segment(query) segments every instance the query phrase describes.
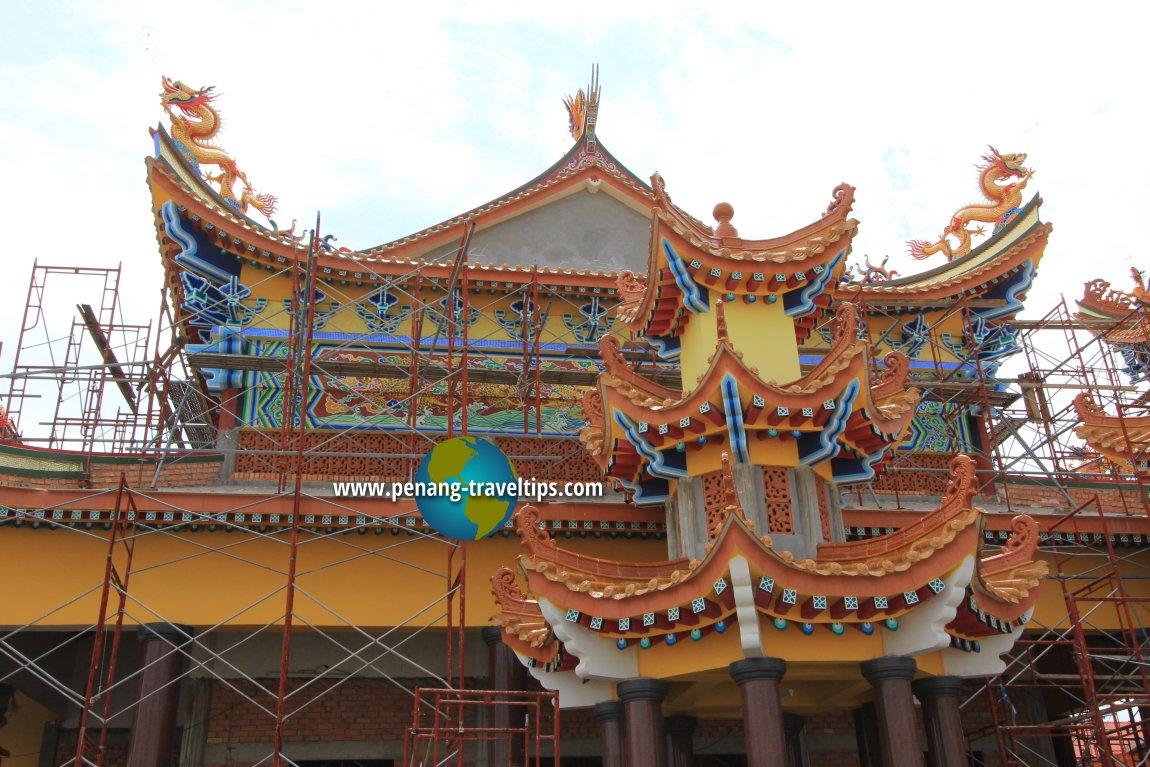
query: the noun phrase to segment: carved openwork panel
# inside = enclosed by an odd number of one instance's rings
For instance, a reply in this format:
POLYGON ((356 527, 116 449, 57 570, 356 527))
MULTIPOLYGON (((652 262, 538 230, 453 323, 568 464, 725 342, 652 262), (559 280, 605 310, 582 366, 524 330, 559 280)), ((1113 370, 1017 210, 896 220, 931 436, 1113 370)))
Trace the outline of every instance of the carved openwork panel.
POLYGON ((765 467, 763 471, 764 483, 764 498, 768 528, 767 533, 788 534, 794 534, 794 514, 792 504, 790 483, 788 473, 785 468, 773 467, 765 467))
POLYGON ((816 492, 819 516, 823 540, 828 541, 832 540, 832 532, 828 498, 828 494, 831 490, 830 486, 824 481, 816 481, 816 492))
POLYGON ((702 476, 704 503, 706 514, 707 529, 710 535, 721 526, 722 520, 723 508, 725 504, 723 492, 723 471, 713 471, 702 476))

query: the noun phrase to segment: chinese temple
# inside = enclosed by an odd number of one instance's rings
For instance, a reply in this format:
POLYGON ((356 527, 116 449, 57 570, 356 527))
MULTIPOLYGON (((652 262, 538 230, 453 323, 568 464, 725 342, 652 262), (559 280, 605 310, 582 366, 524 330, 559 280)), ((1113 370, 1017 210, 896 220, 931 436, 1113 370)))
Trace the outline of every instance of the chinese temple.
POLYGON ((222 145, 216 93, 165 77, 145 170, 164 284, 156 321, 132 325, 117 268, 35 265, 0 428, 0 556, 21 579, 0 611, 0 765, 239 767, 261 765, 648 767, 1141 764, 1150 754, 1148 654, 1150 509, 1147 493, 1144 298, 1094 280, 1074 313, 1058 307, 1037 321, 1020 317, 1051 236, 1025 155, 990 150, 977 168, 983 201, 954 212, 938 237, 904 245, 923 270, 903 276, 856 254, 855 187, 831 178, 810 222, 790 233, 760 239, 761 212, 715 204, 710 225, 671 200, 674 179, 632 173, 601 141, 598 78, 565 102, 573 144, 553 165, 509 193, 388 243, 352 250, 317 217, 302 228, 222 145), (520 499, 513 516, 489 537, 459 542, 426 525, 413 498, 381 490, 411 480, 432 447, 456 435, 489 440, 511 460, 519 477, 603 492, 520 499), (50 330, 52 287, 80 279, 88 290, 63 332, 50 330), (46 436, 35 428, 47 402, 46 436))

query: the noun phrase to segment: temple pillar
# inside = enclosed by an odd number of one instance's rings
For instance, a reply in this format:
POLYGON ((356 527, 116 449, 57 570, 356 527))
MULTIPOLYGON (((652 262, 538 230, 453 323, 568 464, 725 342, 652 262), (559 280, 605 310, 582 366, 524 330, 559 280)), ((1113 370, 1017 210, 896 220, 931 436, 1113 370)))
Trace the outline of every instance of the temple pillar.
MULTIPOLYGON (((1150 706, 1139 706, 1138 711, 1140 719, 1140 724, 1142 752, 1138 756, 1144 759, 1150 759, 1150 706)), ((1070 740, 1069 735, 1064 735, 1060 740, 1069 744, 1070 740)), ((1141 637, 1143 642, 1145 642, 1145 630, 1138 630, 1141 637)))
POLYGON ((172 764, 180 690, 180 679, 185 667, 185 656, 181 648, 189 642, 192 631, 190 627, 163 623, 141 624, 137 630, 137 636, 142 645, 142 656, 137 695, 138 704, 134 708, 128 748, 127 767, 155 767, 172 764))
POLYGON ((748 463, 735 463, 732 467, 732 474, 739 500, 748 519, 754 522, 757 531, 764 535, 768 532, 768 522, 766 514, 763 471, 761 466, 748 463))
MULTIPOLYGON (((1058 728, 1052 733, 1051 740, 1052 746, 1058 767, 1077 767, 1078 760, 1074 741, 1069 732, 1066 728, 1058 728)), ((1140 754, 1137 758, 1144 758, 1140 754)))
POLYGON ((238 415, 242 390, 238 388, 227 388, 222 391, 219 398, 220 403, 219 416, 217 427, 219 431, 228 431, 236 427, 240 420, 238 415))
POLYGON ((748 765, 755 767, 787 767, 789 761, 779 688, 779 683, 786 671, 786 662, 778 658, 764 657, 743 659, 730 664, 730 674, 740 687, 748 765))
POLYGON ((626 742, 624 729, 625 725, 625 709, 624 704, 618 701, 607 701, 595 705, 592 710, 593 717, 600 726, 602 763, 603 767, 626 767, 626 742))
POLYGON ((677 532, 678 556, 693 558, 702 558, 708 537, 705 500, 701 477, 682 477, 677 480, 675 506, 678 517, 677 532))
POLYGON ((209 677, 191 678, 189 688, 186 693, 190 699, 187 704, 187 712, 184 720, 180 750, 180 765, 202 765, 204 752, 207 744, 211 714, 211 703, 214 680, 209 677))
POLYGON ((805 723, 805 717, 793 714, 783 714, 783 724, 786 737, 786 744, 790 767, 803 767, 803 752, 802 733, 805 723))
MULTIPOLYGON (((1011 700, 1021 714, 1022 721, 1037 728, 1048 724, 1051 718, 1047 707, 1038 675, 1031 667, 1022 671, 1017 678, 1017 684, 1011 691, 1011 700)), ((1063 765, 1065 761, 1060 760, 1055 745, 1056 738, 1052 738, 1048 733, 1035 730, 1028 734, 1025 730, 1014 738, 1025 750, 1031 753, 1039 764, 1063 765)))
POLYGON ((220 482, 226 484, 231 481, 236 469, 237 456, 240 452, 239 448, 238 433, 235 427, 240 422, 237 414, 241 390, 230 388, 224 390, 220 396, 220 412, 217 426, 215 447, 223 456, 219 477, 220 482))
MULTIPOLYGON (((976 428, 972 430, 972 435, 979 443, 973 453, 976 471, 977 494, 994 496, 997 492, 996 483, 998 473, 993 461, 993 451, 990 447, 992 438, 992 431, 990 423, 985 415, 975 416, 976 428)), ((1037 391, 1030 388, 1031 393, 1037 391)))
POLYGON ((692 716, 682 715, 675 715, 664 718, 664 729, 668 736, 668 767, 695 767, 695 762, 693 747, 693 734, 698 724, 698 719, 692 716))
POLYGON ((928 746, 927 767, 967 767, 967 747, 961 720, 960 705, 962 682, 960 678, 949 676, 935 676, 912 682, 912 690, 922 705, 923 720, 928 746))
POLYGON ((874 703, 869 702, 864 704, 853 712, 854 723, 860 767, 882 767, 882 751, 878 735, 879 731, 878 716, 874 703))
POLYGON ((866 661, 861 664, 862 674, 875 690, 880 748, 884 767, 924 767, 923 755, 918 740, 911 683, 916 671, 914 658, 892 656, 866 661))
MULTIPOLYGON (((526 688, 526 669, 519 661, 513 650, 502 641, 502 631, 497 627, 487 626, 482 629, 482 637, 488 647, 488 690, 518 691, 526 688)), ((508 732, 502 737, 486 741, 487 763, 492 766, 522 763, 523 754, 523 739, 508 732)), ((506 731, 523 725, 524 708, 518 706, 491 706, 490 727, 506 731)), ((496 700, 504 699, 497 695, 496 700)))
POLYGON ((846 542, 846 531, 842 511, 841 497, 836 485, 829 483, 823 483, 821 490, 825 495, 830 522, 831 542, 846 542))
POLYGON ((661 703, 666 694, 667 686, 663 680, 647 678, 633 678, 618 683, 616 687, 618 697, 626 708, 626 730, 628 767, 667 767, 667 750, 661 710, 661 703))
POLYGON ((665 511, 665 520, 668 554, 672 557, 680 556, 682 552, 681 525, 677 495, 668 499, 665 511))
POLYGON ((794 512, 794 529, 796 538, 789 551, 798 558, 815 556, 819 544, 823 542, 822 525, 819 508, 818 497, 819 489, 814 471, 808 466, 800 466, 788 470, 790 474, 792 505, 794 512))

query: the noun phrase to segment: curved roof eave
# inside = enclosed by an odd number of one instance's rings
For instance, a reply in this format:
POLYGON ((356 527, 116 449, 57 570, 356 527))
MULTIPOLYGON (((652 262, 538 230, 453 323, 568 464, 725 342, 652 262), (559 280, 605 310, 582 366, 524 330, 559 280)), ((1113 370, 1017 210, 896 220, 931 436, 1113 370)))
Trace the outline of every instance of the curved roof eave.
MULTIPOLYGON (((437 247, 458 240, 467 221, 493 216, 491 223, 501 222, 533 209, 553 192, 570 194, 576 186, 608 182, 605 187, 615 197, 649 216, 655 198, 650 187, 620 162, 599 142, 591 153, 584 141, 579 141, 548 169, 519 187, 475 208, 400 238, 369 248, 344 253, 352 259, 368 261, 415 261, 437 247), (597 170, 603 175, 593 179, 597 170)), ((156 142, 156 161, 162 162, 192 195, 221 208, 250 229, 276 242, 282 242, 274 230, 240 212, 226 202, 186 160, 174 141, 161 125, 151 131, 156 142)))
POLYGON ((834 290, 837 298, 850 300, 861 294, 869 304, 881 306, 898 305, 900 300, 949 297, 964 293, 976 294, 989 288, 995 278, 1018 265, 1009 266, 1020 254, 1037 263, 1041 258, 1046 239, 1053 227, 1050 223, 1043 223, 1038 214, 1043 199, 1036 194, 1019 212, 1010 223, 966 255, 919 273, 884 282, 869 284, 850 284, 837 286, 834 290), (1037 250, 1028 250, 1029 245, 1039 244, 1037 250))

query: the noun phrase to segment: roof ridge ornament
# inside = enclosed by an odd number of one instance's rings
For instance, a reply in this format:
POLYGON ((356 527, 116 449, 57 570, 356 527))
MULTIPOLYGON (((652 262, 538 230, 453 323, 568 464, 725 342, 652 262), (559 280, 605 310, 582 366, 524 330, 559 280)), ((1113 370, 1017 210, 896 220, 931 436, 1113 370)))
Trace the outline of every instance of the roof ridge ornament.
POLYGON ((725 315, 724 302, 722 299, 716 301, 715 305, 716 319, 716 331, 718 343, 721 345, 731 346, 731 341, 725 315))
POLYGON ((938 240, 932 243, 922 240, 907 240, 908 251, 914 259, 923 260, 937 253, 943 254, 949 262, 967 255, 973 249, 972 237, 986 234, 984 226, 971 226, 978 223, 990 223, 994 225, 992 235, 1019 213, 1022 207, 1022 192, 1035 171, 1024 166, 1027 157, 1025 153, 1001 154, 991 146, 981 165, 975 167, 980 171, 979 186, 983 196, 990 204, 970 204, 955 212, 938 240), (958 243, 952 246, 949 238, 954 238, 958 243))
POLYGON ((730 203, 724 202, 720 202, 713 208, 713 216, 718 223, 714 230, 714 236, 721 238, 737 238, 738 234, 737 230, 730 222, 734 215, 734 208, 730 203))
POLYGON ((734 516, 745 525, 750 532, 755 533, 755 525, 748 517, 739 496, 731 458, 728 452, 723 451, 720 458, 721 462, 720 475, 720 490, 722 501, 722 506, 715 518, 710 531, 711 545, 717 537, 728 517, 734 516))
MULTIPOLYGON (((240 169, 232 156, 213 143, 220 129, 220 115, 210 104, 216 97, 213 85, 196 90, 179 81, 163 76, 162 83, 161 102, 171 121, 171 136, 197 166, 213 165, 221 169, 217 175, 199 171, 205 180, 218 183, 220 196, 241 214, 246 214, 250 206, 269 218, 275 211, 277 199, 274 195, 256 193, 248 181, 246 173, 240 169), (234 190, 236 182, 242 183, 242 190, 238 197, 234 190)), ((277 233, 290 234, 290 230, 283 232, 277 228, 277 233)))
POLYGON ((591 81, 586 90, 580 88, 574 97, 569 95, 564 98, 564 104, 567 110, 569 118, 569 129, 572 137, 575 141, 584 140, 588 152, 594 152, 596 148, 595 128, 597 123, 600 93, 598 70, 598 64, 593 64, 592 69, 591 81))

